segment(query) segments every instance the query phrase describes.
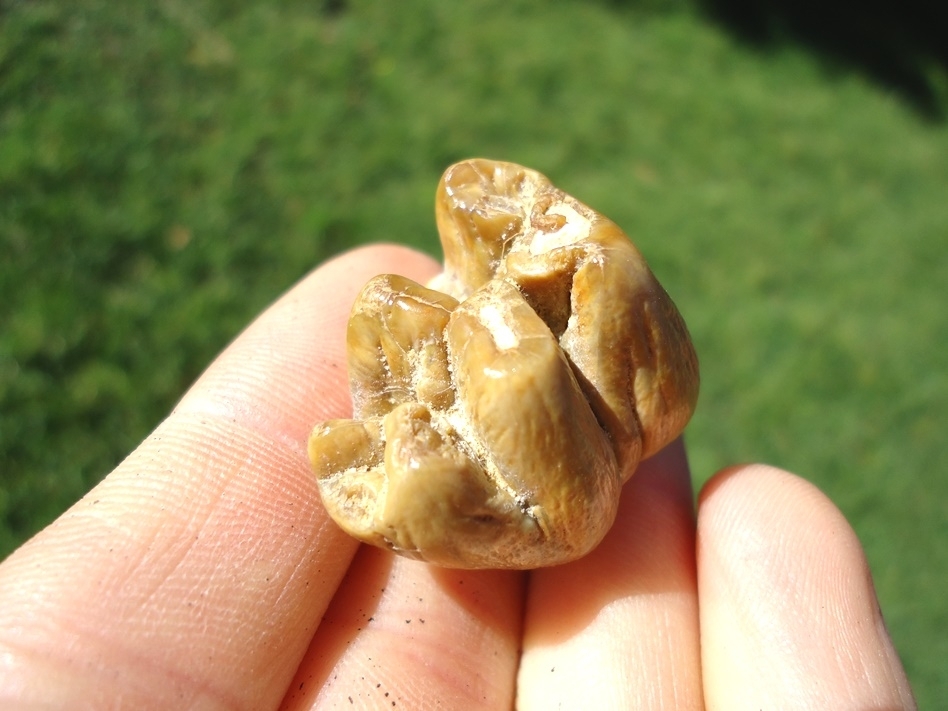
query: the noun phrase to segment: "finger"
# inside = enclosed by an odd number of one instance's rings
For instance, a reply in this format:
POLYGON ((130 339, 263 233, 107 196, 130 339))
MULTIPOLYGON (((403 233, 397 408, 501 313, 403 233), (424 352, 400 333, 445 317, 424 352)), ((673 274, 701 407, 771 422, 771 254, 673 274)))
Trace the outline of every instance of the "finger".
POLYGON ((512 571, 466 571, 442 569, 363 545, 325 616, 316 637, 300 667, 282 707, 284 711, 317 708, 402 708, 495 709, 512 707, 521 627, 524 573, 512 571))
POLYGON ((380 271, 396 270, 424 279, 437 268, 429 258, 398 247, 374 247, 345 255, 315 271, 263 315, 224 352, 156 431, 92 492, 0 566, 0 697, 48 707, 89 704, 122 698, 129 707, 194 707, 263 708, 277 704, 355 550, 355 544, 325 518, 305 454, 306 435, 317 419, 348 414, 344 360, 344 322, 350 305, 361 283, 380 271))
POLYGON ((915 708, 908 682, 884 624, 867 565, 857 537, 837 508, 816 487, 790 474, 764 466, 745 466, 723 471, 710 481, 699 498, 698 551, 702 647, 707 708, 732 710, 765 708, 889 710, 915 708))
POLYGON ((519 708, 642 708, 701 709, 701 687, 694 549, 694 515, 689 473, 683 447, 680 440, 643 463, 624 488, 616 524, 599 547, 588 556, 568 565, 533 572, 529 585, 522 660, 518 681, 519 708))

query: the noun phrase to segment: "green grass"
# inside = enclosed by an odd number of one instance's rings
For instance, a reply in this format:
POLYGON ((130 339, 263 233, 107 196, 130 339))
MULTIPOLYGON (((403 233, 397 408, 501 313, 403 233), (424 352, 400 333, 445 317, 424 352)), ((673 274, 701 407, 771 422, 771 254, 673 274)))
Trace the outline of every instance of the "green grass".
POLYGON ((527 163, 620 223, 642 249, 689 322, 702 363, 702 398, 688 437, 697 484, 728 462, 764 460, 799 472, 823 488, 851 520, 867 550, 886 617, 923 707, 948 697, 948 602, 948 493, 946 428, 948 319, 943 286, 948 283, 948 131, 870 80, 790 45, 761 52, 741 43, 683 3, 488 2, 354 2, 337 12, 334 3, 232 3, 195 0, 46 2, 0 2, 0 500, 0 557, 55 517, 111 468, 162 418, 196 375, 250 318, 317 262, 354 244, 389 239, 437 252, 432 195, 442 168, 458 158, 482 155, 527 163))

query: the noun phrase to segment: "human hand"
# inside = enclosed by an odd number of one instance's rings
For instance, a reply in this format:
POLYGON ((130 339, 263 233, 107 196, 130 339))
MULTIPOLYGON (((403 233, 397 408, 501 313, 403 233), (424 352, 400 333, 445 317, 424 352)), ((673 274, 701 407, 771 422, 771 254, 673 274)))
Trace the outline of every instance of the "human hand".
POLYGON ((17 708, 500 708, 849 709, 914 709, 908 681, 885 629, 861 546, 840 512, 814 487, 793 475, 757 465, 719 472, 703 490, 695 516, 687 462, 680 441, 645 462, 625 487, 616 524, 595 552, 571 564, 528 572, 445 570, 356 544, 330 521, 320 503, 305 448, 312 423, 349 413, 343 324, 361 284, 379 272, 399 273, 424 282, 439 265, 408 249, 378 245, 344 255, 315 271, 256 321, 217 359, 157 430, 96 488, 0 566, 0 708, 17 708))

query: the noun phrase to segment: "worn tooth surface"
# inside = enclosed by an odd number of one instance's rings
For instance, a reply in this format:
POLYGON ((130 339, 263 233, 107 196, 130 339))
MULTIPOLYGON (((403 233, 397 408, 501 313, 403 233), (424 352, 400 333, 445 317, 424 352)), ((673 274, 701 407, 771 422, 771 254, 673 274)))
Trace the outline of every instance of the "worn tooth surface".
POLYGON ((446 336, 457 389, 461 422, 467 423, 466 437, 489 464, 492 476, 516 499, 545 535, 522 559, 509 561, 516 567, 535 567, 550 559, 578 557, 603 536, 614 520, 620 484, 615 458, 606 434, 600 427, 562 350, 548 327, 528 305, 513 284, 496 279, 465 300, 453 314, 446 336))
POLYGON ((397 275, 382 275, 374 278, 364 287, 351 312, 347 335, 348 369, 355 410, 362 417, 385 414, 398 404, 420 396, 425 402, 429 398, 449 404, 452 394, 443 339, 443 332, 451 313, 458 302, 449 296, 397 275))
POLYGON ((467 568, 528 568, 558 564, 580 557, 596 546, 614 521, 621 484, 633 473, 640 459, 654 453, 681 433, 694 409, 698 391, 697 359, 681 316, 634 246, 614 223, 560 190, 539 173, 511 163, 471 159, 447 169, 436 193, 436 216, 445 256, 445 271, 425 287, 403 277, 384 275, 369 281, 353 308, 348 329, 348 364, 355 419, 318 424, 310 438, 310 456, 327 510, 346 531, 363 541, 444 566, 467 568))

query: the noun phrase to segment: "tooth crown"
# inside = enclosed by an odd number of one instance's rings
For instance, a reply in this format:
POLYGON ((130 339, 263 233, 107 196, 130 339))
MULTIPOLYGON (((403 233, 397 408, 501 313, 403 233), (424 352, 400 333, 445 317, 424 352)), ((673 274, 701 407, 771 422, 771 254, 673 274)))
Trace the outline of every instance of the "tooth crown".
POLYGON ((455 568, 532 568, 563 563, 585 555, 599 543, 614 521, 620 489, 642 460, 678 436, 694 410, 698 391, 697 359, 681 316, 632 243, 615 224, 552 185, 543 175, 515 164, 479 159, 459 163, 446 170, 436 194, 436 217, 445 256, 445 270, 426 287, 400 276, 382 275, 368 282, 354 305, 348 327, 348 364, 355 419, 319 423, 309 439, 309 452, 324 504, 335 521, 353 537, 410 557, 455 568))

